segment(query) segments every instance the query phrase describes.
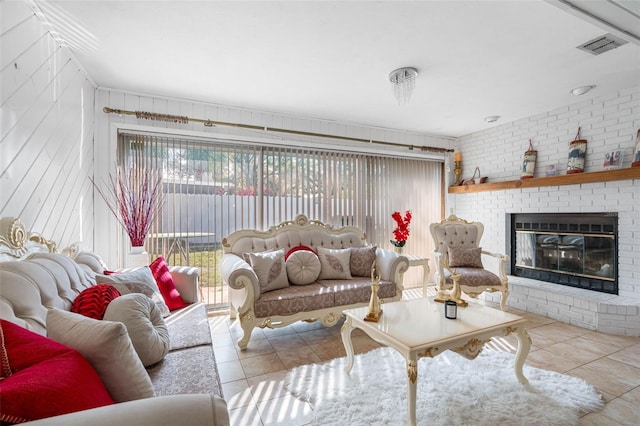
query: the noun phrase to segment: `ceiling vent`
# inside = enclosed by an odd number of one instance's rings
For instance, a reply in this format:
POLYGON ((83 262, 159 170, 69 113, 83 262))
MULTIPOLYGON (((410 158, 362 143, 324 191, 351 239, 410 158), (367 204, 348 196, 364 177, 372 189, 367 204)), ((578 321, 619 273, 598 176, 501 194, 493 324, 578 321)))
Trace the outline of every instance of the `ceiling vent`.
POLYGON ((629 42, 624 40, 609 33, 596 38, 585 43, 577 47, 579 49, 590 53, 594 55, 599 55, 606 52, 614 49, 629 42))

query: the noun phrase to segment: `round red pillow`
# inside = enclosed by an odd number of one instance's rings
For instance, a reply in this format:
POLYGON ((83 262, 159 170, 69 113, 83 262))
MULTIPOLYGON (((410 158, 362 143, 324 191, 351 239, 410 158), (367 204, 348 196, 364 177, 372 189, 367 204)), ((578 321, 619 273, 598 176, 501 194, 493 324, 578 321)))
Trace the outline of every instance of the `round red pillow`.
POLYGON ((298 245, 289 249, 285 255, 285 261, 287 260, 289 256, 297 251, 309 251, 317 255, 317 253, 310 247, 302 245, 298 245))
POLYGON ((112 285, 108 284, 98 284, 82 291, 73 302, 71 308, 71 312, 77 313, 94 319, 101 320, 103 319, 105 312, 110 302, 121 295, 119 291, 112 285))

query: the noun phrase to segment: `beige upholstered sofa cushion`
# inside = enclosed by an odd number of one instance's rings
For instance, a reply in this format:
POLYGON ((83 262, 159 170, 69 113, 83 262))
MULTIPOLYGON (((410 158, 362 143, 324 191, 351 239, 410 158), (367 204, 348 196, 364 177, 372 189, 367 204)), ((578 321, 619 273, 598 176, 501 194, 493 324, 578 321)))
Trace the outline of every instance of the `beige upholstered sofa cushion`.
POLYGON ((164 320, 158 308, 146 295, 136 293, 119 296, 109 303, 103 319, 109 321, 115 321, 122 322, 126 328, 134 348, 144 366, 149 366, 162 360, 170 350, 170 336, 164 320))
POLYGON ((48 312, 47 321, 48 337, 77 350, 87 359, 98 373, 109 393, 116 402, 121 402, 151 397, 155 394, 151 381, 130 340, 127 330, 123 323, 101 320, 97 320, 73 313, 57 309, 53 309, 48 312))
POLYGON ((257 253, 248 253, 250 263, 258 278, 261 294, 289 286, 284 258, 284 250, 280 250, 263 252, 257 253))
POLYGON ((374 245, 373 247, 356 247, 350 248, 351 253, 350 260, 350 272, 353 277, 371 277, 371 270, 373 263, 376 259, 376 253, 377 249, 374 245))
POLYGON ((345 249, 328 249, 320 247, 318 250, 318 256, 320 260, 321 268, 319 279, 341 279, 346 280, 352 278, 350 270, 350 260, 351 252, 349 248, 345 249))
POLYGON ((169 309, 165 303, 150 268, 147 266, 120 273, 108 275, 102 275, 98 274, 95 279, 98 284, 105 283, 113 285, 122 295, 132 293, 141 293, 152 299, 160 311, 163 317, 167 317, 170 313, 169 309))

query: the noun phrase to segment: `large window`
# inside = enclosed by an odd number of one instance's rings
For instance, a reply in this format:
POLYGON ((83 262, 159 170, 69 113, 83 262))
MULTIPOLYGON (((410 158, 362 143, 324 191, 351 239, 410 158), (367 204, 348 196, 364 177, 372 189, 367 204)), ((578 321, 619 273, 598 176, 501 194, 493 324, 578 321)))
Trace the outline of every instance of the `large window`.
MULTIPOLYGON (((153 256, 163 254, 172 265, 200 266, 204 300, 214 307, 227 305, 227 289, 223 287, 217 266, 221 253, 221 240, 235 230, 250 228, 265 229, 303 213, 312 219, 338 226, 353 225, 366 231, 368 243, 391 249, 392 230, 396 226, 391 217, 392 212, 411 210, 414 217, 410 228, 411 234, 404 250, 410 254, 428 257, 433 250, 428 224, 441 218, 441 163, 405 158, 394 158, 347 152, 332 152, 306 148, 237 144, 216 140, 193 140, 163 136, 120 134, 121 159, 130 167, 155 169, 163 175, 165 205, 147 241, 147 251, 153 256)), ((421 272, 412 269, 405 276, 406 285, 421 283, 421 272)))

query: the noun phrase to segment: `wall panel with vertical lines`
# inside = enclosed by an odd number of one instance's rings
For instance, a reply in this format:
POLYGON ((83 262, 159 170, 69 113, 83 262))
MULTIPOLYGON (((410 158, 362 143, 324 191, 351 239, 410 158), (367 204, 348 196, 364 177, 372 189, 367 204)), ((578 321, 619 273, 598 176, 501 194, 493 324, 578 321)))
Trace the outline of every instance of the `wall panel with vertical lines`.
POLYGON ((90 248, 93 244, 93 188, 88 178, 93 173, 93 125, 95 88, 78 66, 67 50, 58 46, 26 2, 2 1, 0 5, 2 23, 1 27, 0 92, 0 217, 12 216, 21 218, 27 228, 55 241, 62 247, 81 240, 90 248))

